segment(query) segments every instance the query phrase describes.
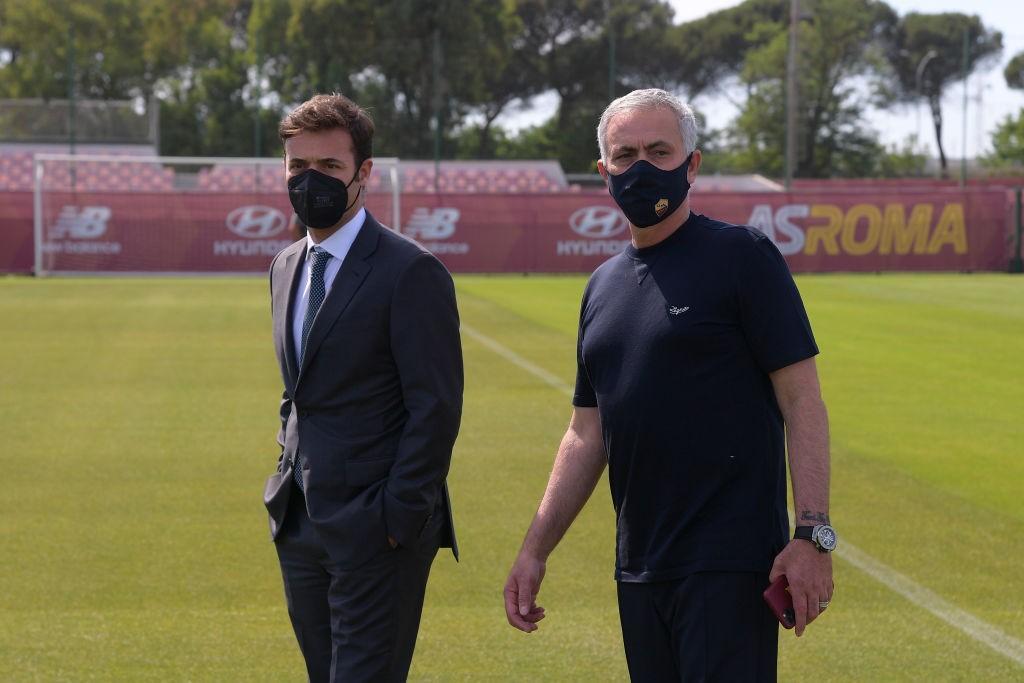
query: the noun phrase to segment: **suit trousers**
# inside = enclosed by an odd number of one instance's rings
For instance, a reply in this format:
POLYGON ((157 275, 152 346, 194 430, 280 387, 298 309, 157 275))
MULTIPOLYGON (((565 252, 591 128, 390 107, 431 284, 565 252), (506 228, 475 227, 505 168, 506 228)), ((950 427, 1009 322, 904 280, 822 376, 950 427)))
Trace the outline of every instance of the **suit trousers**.
POLYGON ((307 513, 304 496, 293 483, 284 525, 275 543, 281 567, 289 616, 304 659, 310 683, 405 681, 407 677, 416 641, 428 575, 439 545, 442 515, 434 515, 415 547, 393 547, 382 537, 380 551, 360 567, 342 569, 331 559, 307 513))
POLYGON ((773 683, 777 678, 778 623, 761 594, 769 584, 766 573, 728 572, 699 572, 678 580, 647 583, 618 583, 619 611, 630 678, 635 683, 701 682, 746 683, 773 683))

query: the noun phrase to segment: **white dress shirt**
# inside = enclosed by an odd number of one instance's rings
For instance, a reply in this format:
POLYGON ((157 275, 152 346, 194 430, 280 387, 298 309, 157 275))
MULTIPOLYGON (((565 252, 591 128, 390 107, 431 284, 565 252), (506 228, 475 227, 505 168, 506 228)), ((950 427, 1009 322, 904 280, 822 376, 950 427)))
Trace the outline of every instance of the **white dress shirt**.
POLYGON ((314 243, 307 233, 306 257, 302 265, 301 282, 292 313, 293 326, 292 330, 297 363, 301 361, 302 328, 309 298, 311 283, 311 253, 314 246, 318 246, 329 252, 332 258, 328 262, 324 275, 325 287, 325 300, 342 265, 365 221, 366 215, 365 208, 361 208, 357 214, 329 237, 318 244, 314 243))

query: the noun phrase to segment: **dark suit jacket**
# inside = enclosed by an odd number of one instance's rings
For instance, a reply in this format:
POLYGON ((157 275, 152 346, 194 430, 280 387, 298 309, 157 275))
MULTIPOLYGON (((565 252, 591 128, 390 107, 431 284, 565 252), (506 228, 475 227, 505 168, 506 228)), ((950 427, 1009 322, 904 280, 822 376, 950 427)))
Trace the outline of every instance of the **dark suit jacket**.
POLYGON ((346 567, 358 565, 383 548, 389 535, 403 546, 413 546, 435 514, 444 515, 441 545, 458 554, 446 482, 452 450, 460 426, 463 386, 463 370, 457 309, 452 278, 441 263, 416 243, 384 227, 367 213, 365 222, 342 265, 310 331, 302 367, 297 366, 292 330, 293 311, 306 244, 302 239, 275 256, 270 269, 274 341, 285 387, 280 408, 281 428, 278 438, 282 451, 276 472, 268 478, 264 493, 273 538, 280 532, 292 487, 292 467, 300 453, 307 510, 332 559, 346 567))

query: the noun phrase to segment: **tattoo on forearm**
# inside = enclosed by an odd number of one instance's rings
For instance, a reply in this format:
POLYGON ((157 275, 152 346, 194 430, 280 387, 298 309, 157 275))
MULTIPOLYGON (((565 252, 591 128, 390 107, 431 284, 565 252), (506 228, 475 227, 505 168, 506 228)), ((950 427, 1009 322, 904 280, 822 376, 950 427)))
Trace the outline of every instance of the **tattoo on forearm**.
POLYGON ((809 510, 803 510, 801 513, 801 520, 813 522, 821 524, 830 524, 829 516, 825 513, 819 512, 813 512, 809 510))

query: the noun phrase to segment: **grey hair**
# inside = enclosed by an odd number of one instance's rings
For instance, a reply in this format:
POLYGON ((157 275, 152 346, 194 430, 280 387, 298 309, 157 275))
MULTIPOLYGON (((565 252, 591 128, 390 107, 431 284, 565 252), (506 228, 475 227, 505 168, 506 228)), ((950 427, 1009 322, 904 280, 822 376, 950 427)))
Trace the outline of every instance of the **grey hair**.
POLYGON ((597 128, 597 139, 602 161, 608 162, 608 151, 605 137, 609 121, 617 114, 632 110, 647 110, 659 108, 668 108, 677 115, 684 148, 684 154, 688 155, 696 149, 697 135, 697 126, 694 112, 690 106, 664 90, 655 88, 635 90, 611 102, 604 111, 597 128))

